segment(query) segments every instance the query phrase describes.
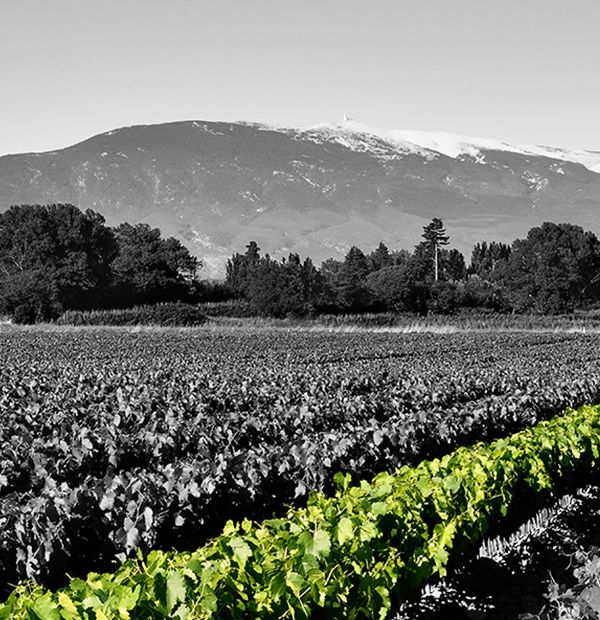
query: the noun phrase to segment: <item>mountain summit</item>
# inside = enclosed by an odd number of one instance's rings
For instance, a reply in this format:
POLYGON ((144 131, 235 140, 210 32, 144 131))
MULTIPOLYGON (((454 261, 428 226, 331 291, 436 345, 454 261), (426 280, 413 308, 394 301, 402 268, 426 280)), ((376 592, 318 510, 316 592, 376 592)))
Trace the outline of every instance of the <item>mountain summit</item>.
POLYGON ((205 275, 222 275, 226 258, 254 239, 264 251, 276 256, 294 251, 318 261, 344 255, 353 244, 369 251, 382 240, 391 248, 411 247, 419 241, 423 226, 436 216, 444 220, 453 245, 468 255, 474 243, 483 240, 512 241, 543 221, 569 221, 600 233, 600 152, 512 145, 500 141, 433 132, 375 130, 346 117, 344 121, 299 128, 250 123, 190 121, 116 129, 55 152, 0 156, 0 211, 13 204, 67 202, 101 212, 110 224, 144 221, 181 240, 206 263, 205 275))

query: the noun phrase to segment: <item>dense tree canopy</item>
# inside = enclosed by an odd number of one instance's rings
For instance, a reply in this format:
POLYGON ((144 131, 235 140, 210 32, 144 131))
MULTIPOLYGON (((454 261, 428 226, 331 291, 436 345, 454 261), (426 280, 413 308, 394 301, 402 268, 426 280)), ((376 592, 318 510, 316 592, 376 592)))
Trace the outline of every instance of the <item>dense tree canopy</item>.
POLYGON ((546 222, 540 227, 531 228, 526 239, 515 240, 509 259, 503 266, 499 276, 508 293, 513 308, 520 312, 529 311, 537 313, 552 314, 571 311, 576 307, 598 299, 600 276, 600 242, 593 233, 584 231, 581 227, 570 224, 557 224, 546 222))
POLYGON ((425 285, 415 277, 414 268, 409 264, 402 264, 388 266, 373 272, 367 277, 367 285, 376 305, 393 312, 415 312, 421 314, 426 312, 427 291, 425 285))
MULTIPOLYGON (((546 223, 530 230, 526 239, 515 241, 512 246, 492 241, 479 243, 474 247, 468 270, 463 256, 458 250, 444 247, 451 243, 441 220, 435 219, 424 228, 422 241, 416 245, 412 253, 405 250, 390 251, 384 243, 366 255, 358 246, 351 247, 343 261, 328 258, 317 272, 321 280, 320 288, 310 288, 311 301, 308 306, 322 312, 355 312, 374 311, 451 313, 463 308, 500 312, 562 313, 600 303, 600 244, 594 234, 572 225, 546 223)), ((263 271, 254 271, 255 278, 242 277, 243 285, 236 285, 241 292, 251 279, 254 300, 274 289, 285 290, 283 282, 274 286, 274 265, 262 265, 263 271), (261 282, 267 287, 261 292, 261 282)), ((246 255, 234 255, 227 269, 233 283, 260 262, 255 244, 250 244, 246 255)), ((281 315, 285 306, 282 295, 278 296, 276 312, 281 315)), ((265 309, 269 304, 263 301, 259 305, 265 309)), ((291 288, 290 299, 297 295, 291 288)))
POLYGON ((83 212, 69 204, 13 206, 0 215, 0 313, 9 315, 22 323, 51 319, 67 309, 86 309, 100 307, 120 307, 132 304, 183 299, 187 294, 199 263, 175 238, 162 239, 160 231, 143 224, 136 225, 124 224, 115 229, 107 228, 103 216, 90 210, 83 212))
POLYGON ((367 258, 369 265, 369 270, 374 272, 386 267, 390 266, 394 263, 394 259, 390 254, 388 247, 381 241, 379 245, 374 251, 369 254, 367 258))
POLYGON ((179 241, 172 237, 163 239, 159 230, 146 224, 135 224, 123 223, 114 230, 119 252, 112 264, 115 283, 113 294, 115 300, 113 305, 131 305, 135 303, 154 303, 158 301, 172 301, 186 297, 188 285, 195 278, 199 263, 179 241))
POLYGON ((346 255, 339 276, 337 294, 337 304, 346 311, 353 312, 361 311, 367 309, 370 301, 368 291, 366 284, 366 278, 370 272, 369 263, 364 253, 357 246, 352 246, 346 255))
POLYGON ((163 238, 159 230, 146 224, 122 224, 115 228, 107 227, 102 216, 90 210, 82 212, 70 204, 15 206, 0 214, 0 313, 22 322, 52 319, 67 309, 107 308, 166 301, 224 300, 234 295, 255 314, 275 317, 298 316, 322 312, 374 312, 451 313, 463 308, 506 312, 561 313, 600 305, 600 242, 593 233, 571 224, 545 223, 530 230, 526 238, 516 240, 511 246, 493 241, 475 244, 468 270, 463 255, 456 249, 444 247, 451 243, 442 221, 434 217, 412 252, 402 249, 391 251, 383 242, 368 253, 353 245, 342 260, 328 259, 317 269, 309 257, 303 260, 295 252, 279 260, 261 254, 258 245, 250 240, 244 254, 235 253, 227 263, 225 283, 198 282, 196 275, 201 264, 176 238, 163 238))
POLYGON ((227 261, 226 268, 226 283, 235 294, 242 296, 247 295, 249 283, 253 276, 253 273, 259 262, 260 258, 260 249, 255 241, 250 241, 246 248, 245 254, 236 253, 227 261))
POLYGON ((105 225, 102 216, 89 210, 83 213, 72 205, 58 204, 46 206, 13 206, 0 215, 0 311, 15 315, 22 321, 31 321, 55 315, 63 308, 88 308, 100 304, 101 292, 109 283, 111 276, 111 264, 117 253, 117 246, 113 233, 105 225))
POLYGON ((511 246, 507 244, 495 242, 488 243, 484 241, 475 245, 472 252, 471 261, 469 268, 469 273, 478 275, 481 278, 493 278, 497 269, 503 265, 509 260, 511 253, 511 246))
POLYGON ((269 255, 260 256, 260 249, 255 242, 251 240, 244 255, 236 254, 227 262, 226 281, 231 289, 248 300, 253 311, 258 315, 280 317, 305 315, 312 312, 323 296, 323 284, 321 276, 309 258, 302 262, 298 254, 290 253, 288 258, 280 261, 273 260, 269 255))

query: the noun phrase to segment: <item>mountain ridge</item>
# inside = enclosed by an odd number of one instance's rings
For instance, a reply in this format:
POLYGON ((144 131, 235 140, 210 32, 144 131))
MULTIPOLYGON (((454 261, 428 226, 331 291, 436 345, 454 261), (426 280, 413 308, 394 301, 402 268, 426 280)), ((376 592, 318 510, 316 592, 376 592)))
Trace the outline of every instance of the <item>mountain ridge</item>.
POLYGON ((368 251, 381 240, 392 248, 413 247, 419 240, 422 227, 433 217, 442 217, 456 247, 468 255, 475 242, 485 240, 512 241, 543 221, 569 221, 600 232, 600 152, 514 145, 500 141, 459 136, 442 132, 391 131, 374 129, 352 120, 297 128, 246 122, 218 122, 194 120, 120 128, 99 134, 71 146, 43 153, 25 153, 0 157, 0 211, 19 203, 69 202, 101 212, 109 223, 144 221, 178 237, 208 265, 204 275, 222 275, 225 259, 252 239, 275 257, 294 251, 319 261, 330 256, 339 258, 354 244, 368 251))

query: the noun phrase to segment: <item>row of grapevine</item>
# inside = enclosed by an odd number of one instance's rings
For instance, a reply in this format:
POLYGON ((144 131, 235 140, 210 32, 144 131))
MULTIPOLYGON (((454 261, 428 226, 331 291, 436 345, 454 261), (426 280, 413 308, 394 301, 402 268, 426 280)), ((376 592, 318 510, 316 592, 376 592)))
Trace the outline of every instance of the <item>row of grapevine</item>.
POLYGON ((492 443, 463 447, 441 458, 377 475, 372 481, 353 486, 348 475, 336 475, 338 491, 331 499, 318 492, 312 493, 305 508, 289 510, 285 518, 255 522, 227 523, 221 535, 193 553, 154 552, 126 562, 113 574, 91 574, 86 580, 74 579, 68 587, 54 594, 29 584, 19 586, 0 609, 0 619, 13 620, 36 618, 40 620, 176 618, 293 618, 297 620, 316 618, 386 618, 394 600, 421 585, 435 574, 444 575, 450 556, 477 543, 493 523, 507 515, 518 498, 551 490, 560 479, 594 469, 600 456, 600 406, 572 411, 492 443))
POLYGON ((457 446, 506 435, 574 405, 600 401, 600 337, 592 335, 408 335, 211 331, 114 331, 88 329, 68 331, 17 330, 2 334, 0 353, 0 589, 28 576, 55 587, 69 575, 107 569, 116 556, 130 556, 138 548, 195 548, 222 529, 225 516, 259 519, 283 514, 285 504, 300 502, 311 488, 330 492, 333 473, 344 470, 360 478, 446 453, 457 446))

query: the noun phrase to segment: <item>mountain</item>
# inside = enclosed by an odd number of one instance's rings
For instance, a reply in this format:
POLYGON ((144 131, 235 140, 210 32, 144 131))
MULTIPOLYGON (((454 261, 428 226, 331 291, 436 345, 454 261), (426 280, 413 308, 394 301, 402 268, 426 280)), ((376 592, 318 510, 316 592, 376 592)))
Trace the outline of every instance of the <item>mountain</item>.
POLYGON ((293 250, 318 262, 328 257, 342 257, 353 243, 368 252, 382 240, 392 249, 411 248, 419 241, 423 226, 436 216, 444 220, 452 245, 469 256, 474 243, 483 240, 512 241, 543 221, 572 222, 600 234, 600 152, 511 145, 503 142, 442 133, 409 131, 379 131, 350 120, 301 128, 282 127, 258 124, 191 121, 123 128, 105 133, 59 151, 0 156, 0 212, 13 204, 67 202, 101 212, 110 224, 144 221, 181 240, 207 264, 203 275, 222 275, 225 260, 235 251, 242 251, 249 240, 256 240, 263 251, 279 257, 293 250))

